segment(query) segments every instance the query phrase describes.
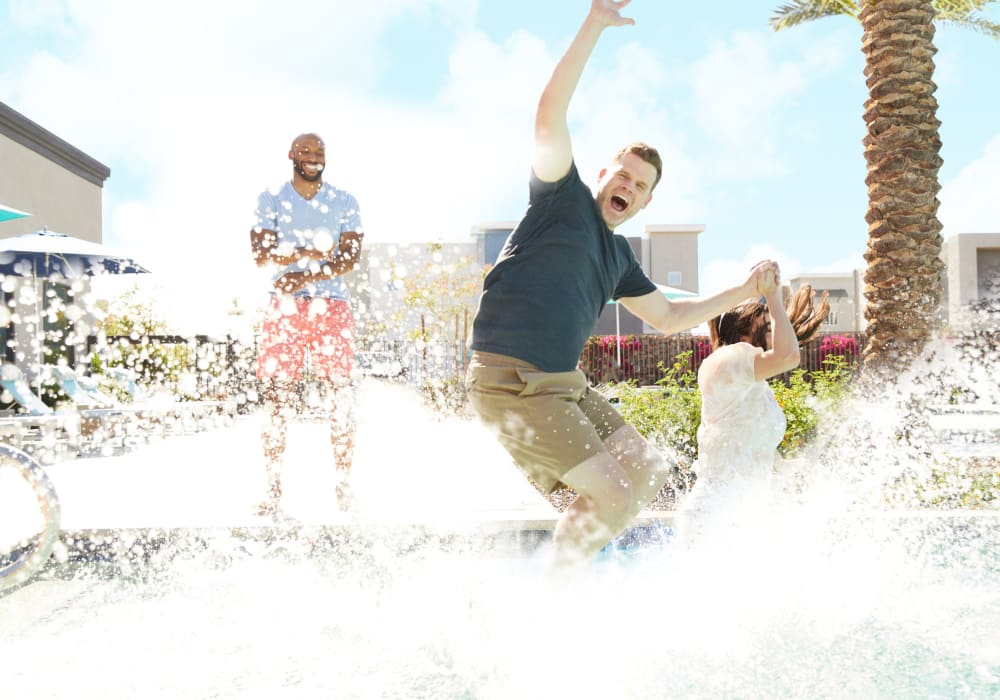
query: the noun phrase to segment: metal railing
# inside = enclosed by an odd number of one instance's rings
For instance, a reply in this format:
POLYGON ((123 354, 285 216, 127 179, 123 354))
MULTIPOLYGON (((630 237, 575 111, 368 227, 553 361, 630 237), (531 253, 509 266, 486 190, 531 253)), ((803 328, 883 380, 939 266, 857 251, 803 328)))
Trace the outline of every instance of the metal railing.
MULTIPOLYGON (((671 367, 678 356, 685 352, 691 352, 690 366, 696 373, 702 361, 712 352, 708 337, 683 334, 673 335, 646 334, 630 336, 592 336, 581 354, 580 366, 593 385, 633 380, 640 386, 654 385, 663 375, 660 365, 671 367)), ((860 351, 864 348, 865 336, 860 333, 837 333, 817 337, 803 346, 800 368, 810 372, 820 369, 826 356, 834 354, 843 355, 849 364, 860 362, 860 351)))

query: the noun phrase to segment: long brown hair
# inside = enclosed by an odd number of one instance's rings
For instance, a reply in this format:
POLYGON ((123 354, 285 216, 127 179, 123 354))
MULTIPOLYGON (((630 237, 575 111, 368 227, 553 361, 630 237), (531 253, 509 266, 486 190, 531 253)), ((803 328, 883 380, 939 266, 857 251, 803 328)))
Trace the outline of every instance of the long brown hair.
MULTIPOLYGON (((766 304, 756 300, 743 303, 731 310, 709 320, 708 325, 712 349, 740 342, 743 337, 749 337, 752 345, 766 349, 767 320, 768 310, 766 304)), ((818 305, 814 306, 812 285, 803 284, 785 307, 799 343, 804 344, 814 337, 820 325, 829 312, 828 292, 823 290, 818 305)))

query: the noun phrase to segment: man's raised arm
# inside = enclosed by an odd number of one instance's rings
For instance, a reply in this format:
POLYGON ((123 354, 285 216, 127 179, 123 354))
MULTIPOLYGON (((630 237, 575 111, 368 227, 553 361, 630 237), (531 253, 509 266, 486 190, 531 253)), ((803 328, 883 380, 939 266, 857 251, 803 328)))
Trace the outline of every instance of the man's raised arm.
POLYGON ((542 181, 554 182, 566 175, 572 164, 572 150, 567 118, 569 103, 576 89, 585 66, 601 34, 606 27, 635 24, 633 20, 621 16, 620 12, 632 0, 592 0, 592 6, 583 24, 567 50, 556 66, 541 96, 537 110, 535 128, 535 150, 532 164, 535 175, 542 181))

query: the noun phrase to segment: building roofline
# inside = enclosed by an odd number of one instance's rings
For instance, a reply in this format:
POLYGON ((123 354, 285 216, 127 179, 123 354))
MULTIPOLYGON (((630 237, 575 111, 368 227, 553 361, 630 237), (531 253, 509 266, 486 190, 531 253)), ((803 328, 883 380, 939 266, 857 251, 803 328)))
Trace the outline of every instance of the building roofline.
POLYGON ((42 127, 0 101, 0 134, 5 136, 39 154, 100 188, 110 175, 110 169, 98 161, 42 127))
POLYGON ((519 222, 516 220, 512 220, 508 221, 499 221, 477 224, 471 227, 471 232, 473 235, 482 234, 488 231, 505 230, 513 230, 519 222))
POLYGON ((820 279, 828 279, 844 277, 850 277, 860 270, 849 270, 841 272, 802 272, 788 277, 788 282, 805 278, 820 279))
POLYGON ((700 234, 706 230, 705 224, 647 224, 644 229, 645 234, 668 233, 691 233, 700 234))
POLYGON ((945 238, 945 241, 955 238, 976 237, 987 237, 1000 235, 1000 230, 995 231, 980 231, 958 232, 950 234, 945 238))

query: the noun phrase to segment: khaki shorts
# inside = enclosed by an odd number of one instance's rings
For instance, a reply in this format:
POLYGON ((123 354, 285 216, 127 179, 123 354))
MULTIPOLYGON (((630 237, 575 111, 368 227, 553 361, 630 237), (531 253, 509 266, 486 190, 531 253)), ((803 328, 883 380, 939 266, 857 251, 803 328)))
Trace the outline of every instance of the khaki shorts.
POLYGON ((473 352, 466 381, 470 403, 484 424, 495 432, 500 442, 541 491, 547 494, 560 485, 563 475, 586 459, 606 451, 602 441, 626 423, 603 396, 588 385, 585 375, 579 370, 553 373, 545 372, 530 364, 512 357, 484 352, 473 352))

